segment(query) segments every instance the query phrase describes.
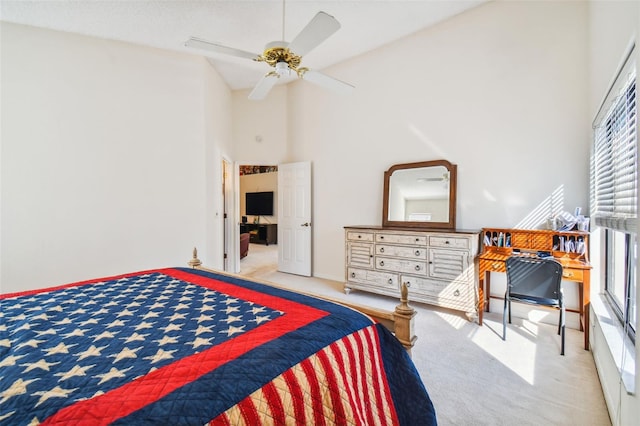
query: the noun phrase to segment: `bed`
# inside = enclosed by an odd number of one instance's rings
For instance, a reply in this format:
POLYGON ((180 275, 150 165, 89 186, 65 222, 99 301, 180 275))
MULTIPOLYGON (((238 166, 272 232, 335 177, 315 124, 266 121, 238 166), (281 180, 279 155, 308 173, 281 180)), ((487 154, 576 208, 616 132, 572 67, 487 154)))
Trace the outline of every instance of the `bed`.
POLYGON ((407 350, 386 326, 351 307, 231 275, 206 270, 192 261, 191 268, 168 268, 137 272, 23 293, 0 295, 0 425, 55 424, 160 424, 183 425, 292 424, 437 424, 434 407, 407 350))

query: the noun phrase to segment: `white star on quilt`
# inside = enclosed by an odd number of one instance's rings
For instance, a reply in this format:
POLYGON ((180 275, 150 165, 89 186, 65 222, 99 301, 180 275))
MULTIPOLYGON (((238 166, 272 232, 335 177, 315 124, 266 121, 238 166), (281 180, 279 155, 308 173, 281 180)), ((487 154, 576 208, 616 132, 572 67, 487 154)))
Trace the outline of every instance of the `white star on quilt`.
POLYGON ((34 369, 38 368, 45 371, 50 371, 50 367, 59 364, 59 362, 54 363, 50 363, 44 360, 45 359, 40 359, 39 361, 32 363, 25 364, 21 364, 21 366, 26 366, 27 368, 22 373, 26 373, 34 369))
POLYGON ((101 384, 112 379, 117 378, 125 377, 125 373, 131 369, 132 367, 127 368, 122 370, 120 370, 114 367, 112 367, 107 373, 103 374, 98 374, 93 377, 99 378, 101 379, 99 383, 100 384, 101 384))
POLYGON ((49 356, 57 354, 68 354, 69 352, 69 348, 76 346, 76 344, 66 345, 63 341, 56 346, 52 348, 44 349, 44 352, 46 352, 46 355, 49 356))
POLYGON ((124 359, 131 358, 137 358, 136 352, 138 352, 143 347, 139 347, 133 350, 126 347, 125 348, 121 350, 118 354, 111 355, 108 357, 114 358, 114 363, 116 363, 124 359))
POLYGON ((56 376, 61 377, 60 381, 64 381, 69 379, 73 377, 82 376, 86 376, 86 371, 90 369, 95 366, 95 364, 84 366, 76 365, 68 371, 54 374, 56 376))
POLYGON ((30 383, 34 382, 39 379, 35 379, 25 380, 18 378, 8 389, 0 393, 1 398, 0 400, 0 404, 3 403, 11 397, 27 393, 27 387, 30 383))
POLYGON ((103 346, 99 348, 93 345, 83 352, 77 354, 78 358, 78 361, 82 360, 91 356, 101 356, 101 351, 108 346, 103 346))
POLYGON ((168 359, 172 359, 173 358, 172 354, 177 350, 167 351, 160 349, 159 348, 155 355, 146 357, 143 359, 150 359, 152 363, 156 363, 162 360, 168 359))
POLYGON ((34 392, 33 395, 40 396, 40 398, 36 405, 36 407, 48 400, 50 398, 66 398, 71 393, 78 389, 77 388, 71 389, 63 389, 57 385, 56 387, 48 391, 44 391, 34 392))
POLYGON ((230 326, 227 330, 223 330, 219 332, 221 333, 227 333, 227 336, 231 336, 234 334, 244 332, 244 328, 245 326, 244 325, 240 327, 230 326))

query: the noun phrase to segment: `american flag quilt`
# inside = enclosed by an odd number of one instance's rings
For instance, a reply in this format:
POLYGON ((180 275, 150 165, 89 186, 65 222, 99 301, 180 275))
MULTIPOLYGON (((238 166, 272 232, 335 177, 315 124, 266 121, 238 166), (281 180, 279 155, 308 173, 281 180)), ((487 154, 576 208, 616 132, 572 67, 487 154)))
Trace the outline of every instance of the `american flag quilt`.
POLYGON ((44 424, 87 425, 108 424, 219 425, 398 424, 427 425, 436 423, 435 411, 419 375, 405 350, 390 332, 366 316, 341 305, 235 277, 184 268, 168 268, 129 274, 17 294, 0 295, 0 425, 29 425, 44 424))

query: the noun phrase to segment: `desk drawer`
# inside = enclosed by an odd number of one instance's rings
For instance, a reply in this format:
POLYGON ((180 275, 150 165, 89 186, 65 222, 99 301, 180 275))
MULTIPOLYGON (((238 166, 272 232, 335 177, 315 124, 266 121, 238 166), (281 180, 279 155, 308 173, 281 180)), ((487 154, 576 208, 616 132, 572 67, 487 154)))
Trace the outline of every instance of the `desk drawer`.
POLYGON ((489 260, 481 259, 479 263, 479 270, 480 274, 487 272, 506 272, 506 265, 504 261, 494 260, 489 260))
POLYGON ((584 271, 580 269, 566 268, 564 268, 563 271, 562 276, 563 274, 563 279, 568 280, 580 282, 584 282, 584 271))

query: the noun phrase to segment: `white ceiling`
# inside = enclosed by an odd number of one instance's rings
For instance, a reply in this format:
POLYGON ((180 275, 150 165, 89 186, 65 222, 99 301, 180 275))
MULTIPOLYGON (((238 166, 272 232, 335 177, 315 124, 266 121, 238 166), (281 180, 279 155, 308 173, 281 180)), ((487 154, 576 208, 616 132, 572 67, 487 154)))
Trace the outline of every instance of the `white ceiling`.
MULTIPOLYGON (((192 36, 223 45, 259 54, 268 42, 282 39, 283 23, 283 0, 198 0, 0 0, 0 20, 10 22, 128 42, 159 48, 206 55, 232 90, 251 88, 269 69, 266 64, 219 54, 209 53, 185 47, 184 42, 192 36)), ((383 1, 345 0, 331 1, 287 0, 284 9, 284 40, 290 42, 314 16, 320 10, 335 17, 341 24, 341 29, 303 58, 303 65, 318 70, 356 56, 413 33, 483 3, 488 0, 389 0, 383 1)))

